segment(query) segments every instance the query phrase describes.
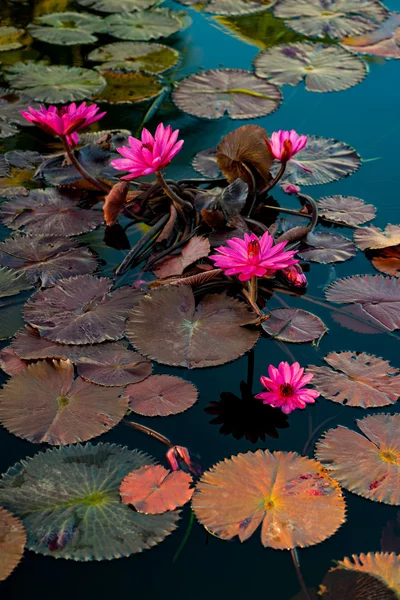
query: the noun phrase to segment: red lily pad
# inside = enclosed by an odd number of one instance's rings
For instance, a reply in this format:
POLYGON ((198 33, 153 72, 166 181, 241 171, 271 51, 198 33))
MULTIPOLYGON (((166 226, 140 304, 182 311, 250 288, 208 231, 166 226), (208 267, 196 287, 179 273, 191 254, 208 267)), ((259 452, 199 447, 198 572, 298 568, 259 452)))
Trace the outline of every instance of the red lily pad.
POLYGON ((324 197, 318 200, 317 204, 319 213, 324 219, 338 223, 353 226, 361 225, 373 219, 376 214, 376 208, 371 204, 367 204, 362 200, 355 197, 349 196, 333 195, 335 196, 324 197))
POLYGON ((354 243, 342 236, 333 234, 326 232, 312 232, 307 235, 305 241, 308 247, 304 248, 298 253, 300 257, 306 260, 325 264, 344 261, 348 260, 356 255, 356 247, 354 243))
POLYGON ((150 377, 138 384, 130 385, 125 389, 124 394, 128 399, 130 410, 138 414, 145 416, 165 416, 177 414, 185 411, 193 406, 197 400, 198 394, 196 387, 193 384, 178 377, 166 375, 155 375, 150 377))
POLYGON ((24 527, 20 520, 5 509, 0 506, 0 581, 4 581, 12 572, 21 560, 26 542, 26 535, 24 527))
POLYGON ((281 341, 297 343, 309 342, 322 337, 328 331, 323 322, 315 315, 309 312, 299 309, 285 308, 271 310, 271 317, 262 323, 263 330, 272 337, 281 341))
POLYGON ((361 250, 374 249, 383 249, 400 245, 400 225, 393 225, 389 224, 384 231, 372 225, 357 229, 354 234, 354 241, 361 250))
POLYGON ((164 278, 174 275, 181 275, 187 267, 201 258, 208 256, 210 252, 210 243, 208 239, 202 236, 194 236, 189 241, 182 249, 180 255, 168 257, 157 265, 153 272, 160 278, 164 278))
POLYGON ((0 355, 0 368, 6 373, 11 376, 15 375, 23 371, 28 367, 29 363, 19 357, 11 346, 7 346, 1 350, 0 355))
POLYGON ((189 486, 192 484, 192 478, 189 474, 182 471, 170 471, 159 465, 148 465, 135 470, 128 474, 122 482, 120 489, 121 499, 126 504, 132 504, 138 512, 149 514, 162 514, 182 506, 191 499, 194 489, 189 486))
POLYGON ((85 248, 78 248, 78 242, 69 239, 52 236, 30 236, 22 237, 10 238, 0 243, 0 265, 7 267, 25 275, 27 281, 33 284, 40 283, 42 287, 47 287, 66 277, 91 273, 97 268, 97 260, 91 251, 85 248))
POLYGON ((116 340, 123 337, 125 329, 125 324, 129 311, 142 293, 127 286, 111 291, 113 281, 107 278, 83 275, 58 281, 58 286, 37 292, 26 304, 24 310, 24 318, 32 326, 38 329, 41 335, 55 342, 67 344, 83 344, 98 343, 108 340, 116 340))
POLYGON ((392 12, 387 20, 383 22, 379 28, 360 36, 348 37, 342 40, 342 46, 355 52, 359 53, 398 59, 400 58, 400 46, 399 42, 400 36, 400 13, 392 12))
POLYGON ((24 371, 15 376, 6 383, 0 392, 0 420, 8 430, 18 436, 35 443, 47 442, 54 445, 64 445, 88 440, 109 430, 121 421, 127 410, 128 401, 120 396, 120 389, 101 387, 92 384, 79 377, 74 381, 74 368, 72 362, 66 360, 54 361, 41 361, 31 365, 24 371))
POLYGON ((259 332, 243 327, 255 319, 245 304, 224 294, 208 295, 196 306, 193 291, 189 286, 171 286, 165 289, 156 289, 151 295, 145 297, 131 312, 125 334, 140 353, 163 364, 193 368, 200 368, 224 364, 237 358, 252 348, 259 338, 259 332))
POLYGON ((18 197, 0 206, 0 218, 3 224, 11 229, 16 230, 23 228, 25 232, 35 234, 39 231, 42 234, 52 235, 56 232, 59 237, 67 237, 84 233, 93 230, 103 222, 103 215, 101 211, 81 209, 71 200, 54 189, 31 190, 28 196, 18 197))
POLYGON ((81 377, 93 383, 104 386, 125 386, 129 384, 136 384, 146 378, 151 374, 152 368, 151 362, 139 354, 124 348, 119 344, 106 344, 93 345, 88 355, 83 355, 77 359, 77 370, 81 377))

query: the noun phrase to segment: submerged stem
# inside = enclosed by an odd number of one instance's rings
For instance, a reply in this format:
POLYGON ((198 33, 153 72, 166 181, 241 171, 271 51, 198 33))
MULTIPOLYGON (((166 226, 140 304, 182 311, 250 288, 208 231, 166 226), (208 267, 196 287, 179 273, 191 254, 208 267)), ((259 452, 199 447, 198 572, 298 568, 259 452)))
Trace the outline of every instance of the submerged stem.
POLYGON ((173 446, 169 439, 164 436, 156 431, 143 425, 136 422, 130 420, 124 419, 124 423, 147 435, 156 439, 170 448, 174 447, 173 446))
POLYGON ((297 552, 295 547, 291 550, 291 555, 296 572, 305 600, 312 600, 310 596, 309 592, 307 588, 301 571, 297 552))
POLYGON ((109 185, 100 181, 87 172, 85 168, 79 163, 67 140, 65 136, 61 136, 65 152, 74 167, 82 177, 98 189, 108 194, 113 187, 109 185))

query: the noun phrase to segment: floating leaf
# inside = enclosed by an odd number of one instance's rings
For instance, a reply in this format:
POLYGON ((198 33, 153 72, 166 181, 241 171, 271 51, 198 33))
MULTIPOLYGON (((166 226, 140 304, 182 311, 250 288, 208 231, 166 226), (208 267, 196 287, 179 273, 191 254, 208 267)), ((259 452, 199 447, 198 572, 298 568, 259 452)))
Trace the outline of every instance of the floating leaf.
POLYGON ((209 149, 203 150, 197 153, 193 160, 193 168, 197 171, 204 176, 208 178, 219 178, 222 174, 219 166, 216 160, 217 148, 211 148, 209 149))
POLYGON ((342 39, 342 45, 346 48, 359 53, 367 54, 389 58, 400 58, 400 47, 399 43, 400 29, 400 13, 392 12, 387 20, 377 29, 364 35, 342 39))
POLYGON ((12 87, 23 92, 28 96, 38 101, 50 103, 63 103, 86 99, 101 91, 107 83, 100 74, 93 70, 59 65, 48 66, 44 61, 35 62, 28 61, 24 63, 20 62, 8 67, 5 77, 12 87))
POLYGON ((25 35, 25 30, 21 29, 11 26, 0 26, 0 51, 8 51, 17 49, 22 47, 24 44, 21 38, 25 35))
POLYGON ((155 43, 133 42, 116 42, 98 48, 92 51, 88 56, 89 60, 103 63, 96 69, 103 71, 108 70, 143 71, 152 74, 159 74, 171 68, 178 62, 180 55, 178 51, 165 45, 155 43))
POLYGON ((197 117, 211 119, 219 119, 227 113, 233 119, 250 119, 270 114, 278 108, 282 100, 282 95, 279 89, 275 86, 259 79, 249 71, 237 69, 214 69, 191 75, 178 84, 173 93, 173 101, 182 111, 197 117))
POLYGON ((145 10, 160 2, 157 0, 78 0, 78 4, 98 11, 110 13, 125 13, 145 10))
POLYGON ((264 321, 262 324, 264 331, 274 338, 283 341, 297 343, 309 342, 322 337, 327 331, 327 329, 322 321, 315 315, 309 312, 299 309, 285 308, 271 310, 271 317, 264 321))
POLYGON ((20 520, 2 507, 0 507, 0 581, 4 581, 12 572, 21 560, 26 542, 26 535, 25 530, 20 520))
POLYGON ((58 286, 37 292, 30 301, 26 303, 24 310, 24 317, 29 324, 38 329, 42 336, 59 343, 72 344, 78 344, 99 343, 106 340, 116 340, 123 337, 126 319, 129 311, 142 293, 127 286, 120 287, 111 293, 112 280, 104 277, 97 277, 90 275, 81 275, 58 281, 58 286))
POLYGON ((32 103, 31 99, 25 95, 8 89, 0 88, 0 138, 6 138, 14 135, 18 133, 17 125, 32 126, 21 114, 20 111, 28 109, 27 108, 29 104, 34 108, 38 108, 37 103, 32 103))
POLYGON ((6 268, 0 268, 0 298, 12 296, 19 294, 22 290, 28 290, 32 288, 32 286, 27 280, 24 275, 20 273, 16 273, 6 268))
POLYGON ((313 373, 314 377, 312 383, 323 396, 338 403, 365 408, 374 408, 394 404, 400 396, 400 371, 390 366, 389 362, 380 358, 366 353, 346 352, 333 352, 324 357, 325 362, 332 368, 316 366, 309 366, 308 372, 313 373))
POLYGON ((355 421, 363 435, 342 426, 327 431, 317 443, 316 448, 316 457, 339 482, 344 487, 352 492, 372 500, 396 505, 400 505, 400 452, 399 447, 400 425, 400 415, 379 414, 355 421))
POLYGON ((31 365, 24 371, 16 375, 6 383, 0 392, 0 421, 11 433, 35 443, 45 442, 55 445, 64 445, 88 440, 104 433, 119 423, 126 413, 128 406, 127 400, 119 396, 121 390, 93 385, 79 377, 74 382, 74 366, 69 360, 40 361, 31 365))
POLYGON ((210 244, 208 239, 202 236, 193 236, 181 250, 181 254, 177 256, 172 256, 168 257, 160 263, 154 268, 154 272, 159 278, 163 278, 174 275, 181 275, 187 267, 202 258, 207 256, 210 252, 210 244))
POLYGON ((136 41, 148 41, 154 39, 169 37, 182 29, 184 25, 183 21, 180 17, 181 13, 176 12, 162 8, 158 8, 153 10, 137 12, 128 14, 114 14, 106 18, 107 30, 110 35, 122 39, 136 41))
POLYGON ((246 15, 263 12, 275 4, 276 0, 199 0, 177 0, 182 4, 189 6, 200 6, 204 12, 209 13, 232 16, 246 15))
POLYGON ((106 28, 103 18, 88 13, 66 12, 59 12, 42 16, 36 19, 34 24, 31 24, 28 28, 30 35, 35 38, 51 44, 64 45, 76 45, 91 44, 97 41, 98 38, 93 34, 97 32, 104 32, 106 28))
POLYGON ((373 219, 376 214, 376 208, 371 204, 367 204, 362 200, 355 197, 349 196, 333 195, 335 196, 324 197, 318 200, 317 204, 319 215, 330 221, 337 223, 341 223, 352 226, 358 226, 373 219))
POLYGON ((394 246, 400 245, 400 225, 393 225, 389 224, 384 231, 372 225, 357 229, 354 234, 354 241, 361 250, 374 249, 382 249, 394 246))
POLYGON ((192 482, 192 478, 189 474, 182 471, 170 471, 159 465, 148 465, 135 470, 128 474, 122 482, 120 489, 121 498, 123 503, 133 505, 139 513, 152 514, 162 514, 182 506, 191 499, 194 490, 190 486, 192 482))
POLYGON ((396 600, 396 594, 392 591, 381 581, 374 576, 369 574, 346 570, 342 568, 334 568, 329 571, 324 578, 317 596, 315 596, 316 600, 396 600))
POLYGON ((129 104, 133 102, 139 102, 156 97, 161 91, 163 87, 161 81, 158 77, 136 72, 126 73, 110 71, 104 71, 103 75, 107 83, 106 88, 100 93, 95 96, 95 100, 101 102, 106 102, 114 104, 129 104))
POLYGON ((124 395, 128 398, 130 411, 146 416, 165 416, 177 414, 185 411, 193 406, 197 400, 198 394, 196 387, 193 384, 178 377, 166 375, 153 375, 140 383, 128 386, 124 391, 124 395))
POLYGON ((68 237, 74 235, 79 235, 94 229, 103 222, 103 216, 101 211, 80 209, 75 202, 56 190, 48 189, 44 190, 31 190, 28 196, 18 197, 0 205, 0 218, 3 224, 14 230, 23 228, 25 233, 39 233, 52 236, 56 232, 58 236, 68 237))
POLYGON ((115 344, 99 344, 92 347, 87 355, 83 353, 81 357, 77 359, 77 365, 78 373, 85 379, 96 384, 104 386, 125 386, 129 384, 136 384, 146 378, 151 374, 152 368, 151 362, 139 354, 126 349, 119 345, 115 344))
POLYGON ((44 160, 42 155, 36 151, 31 151, 13 150, 15 151, 10 151, 5 154, 5 157, 9 165, 16 168, 21 169, 31 170, 36 169, 37 165, 41 164, 44 160))
POLYGON ((9 177, 10 173, 9 172, 9 165, 8 163, 3 155, 0 155, 0 176, 1 178, 5 177, 9 177))
POLYGON ((199 521, 216 536, 228 540, 238 536, 241 542, 247 540, 262 522, 261 539, 263 545, 277 549, 289 549, 297 547, 305 547, 319 543, 334 534, 345 520, 345 504, 339 485, 329 477, 318 462, 291 452, 273 452, 259 450, 254 453, 249 452, 235 456, 218 463, 203 475, 196 487, 192 502, 193 509, 199 521))
POLYGON ((400 328, 400 287, 397 278, 393 278, 376 275, 357 275, 352 277, 336 280, 326 289, 326 299, 331 302, 338 303, 359 303, 367 317, 371 317, 381 326, 392 331, 396 329, 400 328))
POLYGON ((332 38, 341 38, 366 32, 375 29, 388 15, 387 9, 377 0, 329 0, 329 3, 324 0, 282 0, 274 7, 274 15, 280 18, 288 19, 285 24, 303 35, 323 38, 327 35, 332 38))
MULTIPOLYGON (((332 182, 349 176, 359 169, 361 162, 360 158, 356 151, 345 143, 332 139, 309 135, 308 137, 307 146, 296 155, 295 159, 312 171, 310 173, 305 171, 292 160, 288 162, 283 181, 287 183, 293 183, 300 186, 314 185, 332 182)), ((272 175, 276 176, 281 164, 275 161, 271 170, 272 175)))
POLYGON ((360 304, 354 304, 340 309, 340 312, 332 311, 331 314, 332 319, 343 327, 355 332, 370 335, 383 333, 387 333, 387 328, 385 327, 365 312, 360 304))
POLYGON ((9 345, 4 348, 0 351, 0 368, 6 373, 11 376, 15 375, 23 371, 27 368, 29 363, 19 358, 19 357, 15 352, 13 348, 9 345))
POLYGON ((345 557, 342 561, 338 561, 339 567, 373 575, 383 582, 396 592, 398 598, 400 595, 400 556, 393 553, 370 553, 366 554, 354 555, 350 558, 345 557))
POLYGON ((130 314, 126 335, 141 353, 163 364, 193 368, 199 368, 224 364, 237 358, 253 347, 259 336, 259 332, 242 327, 251 321, 252 316, 246 305, 223 294, 205 296, 196 308, 193 292, 189 286, 171 286, 165 289, 156 289, 150 296, 146 296, 130 314), (168 344, 164 343, 168 338, 168 344))
POLYGON ((154 462, 152 458, 136 450, 132 451, 120 446, 106 444, 88 445, 76 445, 42 452, 17 464, 8 470, 0 482, 0 504, 22 518, 28 536, 27 547, 37 553, 81 561, 110 559, 123 557, 150 548, 160 542, 176 528, 179 513, 175 512, 159 515, 144 515, 134 511, 120 501, 119 488, 124 477, 133 470, 154 462))
POLYGON ((318 92, 328 92, 345 90, 361 82, 367 74, 367 67, 364 61, 350 53, 336 46, 331 45, 327 46, 305 42, 276 46, 268 49, 256 57, 254 63, 256 75, 278 86, 289 85, 296 86, 304 79, 307 91, 318 92))
POLYGON ((356 247, 354 243, 342 236, 333 234, 326 232, 313 232, 306 234, 305 243, 309 246, 300 250, 298 255, 303 259, 324 264, 336 262, 340 262, 348 260, 356 255, 356 247))
POLYGON ((385 274, 396 277, 400 277, 400 246, 393 248, 387 248, 380 252, 379 256, 372 258, 372 263, 375 268, 379 271, 385 274))
POLYGON ((14 299, 10 300, 8 299, 0 301, 0 340, 4 340, 13 336, 23 325, 23 321, 21 311, 22 307, 21 300, 14 299))

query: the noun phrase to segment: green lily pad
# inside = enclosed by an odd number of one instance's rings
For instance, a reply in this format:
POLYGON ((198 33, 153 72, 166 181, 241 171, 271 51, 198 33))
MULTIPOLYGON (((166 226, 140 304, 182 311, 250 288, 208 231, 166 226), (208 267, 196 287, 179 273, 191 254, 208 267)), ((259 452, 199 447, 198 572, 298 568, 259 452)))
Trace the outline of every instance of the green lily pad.
POLYGON ((8 68, 5 77, 12 87, 23 92, 30 97, 38 101, 50 103, 63 103, 90 98, 105 87, 106 81, 100 74, 93 70, 59 65, 50 66, 42 61, 36 63, 29 61, 25 63, 18 63, 8 68))
POLYGON ((105 31, 105 25, 104 21, 101 17, 85 13, 67 12, 61 12, 59 13, 54 13, 40 17, 32 24, 28 26, 28 30, 31 36, 42 41, 59 45, 75 45, 90 44, 96 42, 97 38, 93 33, 105 31))
POLYGON ((0 268, 0 298, 8 297, 13 296, 18 294, 22 291, 31 289, 33 286, 26 279, 24 274, 14 272, 6 268, 0 268))
POLYGON ((246 15, 262 12, 272 7, 276 2, 276 0, 208 0, 204 1, 198 0, 177 0, 182 4, 189 6, 199 6, 204 12, 222 15, 229 15, 233 16, 246 15))
POLYGON ((184 21, 181 13, 161 8, 152 10, 139 12, 128 14, 114 14, 106 18, 107 28, 107 32, 113 36, 122 39, 136 41, 147 41, 152 39, 165 38, 174 34, 184 28, 184 21))
POLYGON ((157 0, 77 0, 79 5, 103 12, 112 13, 122 13, 140 11, 145 10, 160 2, 157 0))
POLYGON ((132 450, 112 444, 88 444, 48 450, 18 463, 9 469, 0 482, 0 504, 22 520, 27 532, 27 548, 37 553, 79 561, 100 560, 109 560, 126 556, 148 549, 160 542, 176 528, 179 515, 178 511, 167 512, 161 515, 140 514, 121 502, 119 491, 122 480, 132 471, 155 462, 153 458, 137 450, 132 450))
POLYGON ((144 101, 155 97, 160 93, 163 88, 161 81, 155 76, 148 75, 138 72, 126 73, 110 71, 104 71, 103 76, 107 82, 107 86, 100 94, 96 95, 94 99, 99 102, 105 102, 113 104, 127 104, 144 101))
POLYGON ((16 91, 2 88, 0 88, 0 138, 6 138, 14 135, 18 133, 18 128, 16 125, 30 126, 31 125, 20 113, 21 110, 26 110, 29 104, 34 108, 38 108, 37 104, 32 104, 32 100, 27 96, 16 91))
POLYGON ((88 59, 97 62, 102 62, 102 64, 95 68, 101 71, 108 70, 141 71, 153 74, 161 73, 173 67, 178 61, 180 56, 179 52, 174 49, 164 45, 154 43, 134 42, 116 42, 96 49, 88 55, 88 59))
POLYGON ((6 51, 15 50, 22 47, 24 45, 21 39, 25 34, 25 30, 10 26, 0 26, 0 51, 6 51))
POLYGON ((11 338, 24 324, 22 316, 23 301, 20 298, 16 299, 6 299, 0 300, 0 340, 5 340, 11 338))

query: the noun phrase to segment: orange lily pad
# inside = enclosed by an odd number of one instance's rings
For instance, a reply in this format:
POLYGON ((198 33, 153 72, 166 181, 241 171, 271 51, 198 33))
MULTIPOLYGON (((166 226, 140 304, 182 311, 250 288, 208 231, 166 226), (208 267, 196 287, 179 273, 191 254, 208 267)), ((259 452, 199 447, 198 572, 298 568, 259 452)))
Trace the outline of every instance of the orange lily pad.
POLYGON ((25 530, 21 521, 5 509, 0 506, 0 581, 5 580, 15 568, 21 560, 26 542, 26 535, 25 530))
POLYGON ((400 597, 400 556, 393 553, 367 553, 369 554, 352 555, 352 558, 345 557, 343 560, 338 562, 339 567, 370 574, 376 577, 382 581, 391 589, 395 591, 398 597, 400 597))
POLYGON ((193 384, 178 377, 166 375, 154 375, 141 382, 130 385, 125 389, 124 394, 128 399, 129 403, 129 408, 134 412, 146 416, 165 416, 177 414, 183 412, 191 407, 197 401, 198 393, 196 388, 193 384))

